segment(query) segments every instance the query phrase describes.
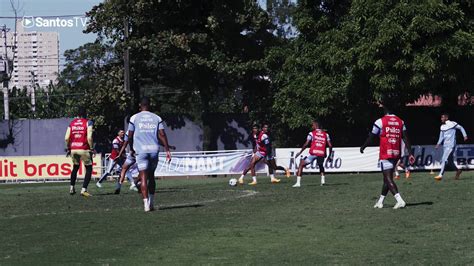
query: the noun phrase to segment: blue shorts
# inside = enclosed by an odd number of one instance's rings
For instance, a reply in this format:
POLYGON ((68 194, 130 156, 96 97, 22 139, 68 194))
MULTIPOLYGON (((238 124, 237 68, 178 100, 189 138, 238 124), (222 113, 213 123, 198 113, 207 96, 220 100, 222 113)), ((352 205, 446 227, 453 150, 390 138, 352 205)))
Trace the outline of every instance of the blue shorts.
POLYGON ((144 153, 142 154, 136 154, 136 160, 139 172, 140 171, 155 171, 156 168, 158 164, 158 153, 144 153))

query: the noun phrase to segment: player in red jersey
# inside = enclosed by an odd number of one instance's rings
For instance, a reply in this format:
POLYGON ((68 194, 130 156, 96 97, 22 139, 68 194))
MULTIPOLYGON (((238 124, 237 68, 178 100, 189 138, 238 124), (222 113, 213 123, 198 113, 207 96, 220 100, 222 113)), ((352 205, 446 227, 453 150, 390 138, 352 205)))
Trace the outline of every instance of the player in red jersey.
POLYGON ((93 124, 91 120, 86 119, 86 112, 85 108, 79 108, 78 117, 73 120, 68 127, 65 136, 65 144, 67 152, 67 156, 71 156, 73 163, 73 167, 70 180, 70 193, 71 195, 75 194, 75 185, 77 177, 77 173, 80 167, 80 161, 84 164, 86 170, 85 177, 81 191, 81 195, 85 197, 91 196, 92 195, 86 191, 92 175, 92 153, 93 141, 92 137, 93 131, 93 124))
POLYGON ((301 159, 300 162, 297 174, 297 181, 292 187, 301 187, 301 177, 304 167, 309 164, 313 163, 314 160, 317 160, 317 163, 320 170, 321 178, 321 186, 325 185, 325 177, 324 160, 327 156, 326 151, 327 147, 329 147, 329 154, 328 161, 331 162, 333 157, 332 148, 332 144, 330 139, 329 134, 321 129, 321 123, 316 120, 312 120, 312 127, 313 131, 309 132, 306 141, 299 152, 295 156, 295 158, 300 156, 300 155, 309 145, 310 147, 309 153, 310 155, 301 159))
POLYGON ((380 146, 379 157, 380 165, 384 179, 381 196, 373 208, 383 208, 383 201, 389 191, 393 194, 397 202, 393 208, 395 209, 404 208, 406 205, 399 192, 397 186, 393 180, 394 170, 397 161, 401 156, 401 142, 403 140, 409 153, 409 161, 412 165, 415 159, 412 153, 411 146, 406 133, 406 129, 404 121, 390 111, 394 108, 390 107, 391 100, 386 96, 383 101, 383 106, 385 114, 382 118, 376 120, 370 133, 364 144, 360 148, 360 152, 363 153, 365 148, 369 145, 376 136, 380 136, 380 146))
POLYGON ((269 131, 269 124, 263 124, 262 131, 258 135, 256 143, 255 153, 251 160, 250 165, 243 173, 239 179, 239 183, 243 185, 243 179, 250 168, 252 176, 252 182, 248 185, 256 185, 257 183, 255 168, 256 164, 263 159, 264 159, 269 169, 270 177, 272 183, 279 183, 280 179, 275 178, 274 173, 275 170, 284 170, 288 175, 289 171, 286 168, 276 165, 275 159, 273 155, 269 131))
POLYGON ((119 156, 120 151, 124 145, 124 139, 125 131, 123 130, 119 130, 117 134, 117 135, 112 142, 112 150, 109 159, 108 167, 96 184, 96 186, 100 188, 102 187, 101 183, 111 174, 117 166, 120 172, 121 168, 125 160, 124 156, 119 156))

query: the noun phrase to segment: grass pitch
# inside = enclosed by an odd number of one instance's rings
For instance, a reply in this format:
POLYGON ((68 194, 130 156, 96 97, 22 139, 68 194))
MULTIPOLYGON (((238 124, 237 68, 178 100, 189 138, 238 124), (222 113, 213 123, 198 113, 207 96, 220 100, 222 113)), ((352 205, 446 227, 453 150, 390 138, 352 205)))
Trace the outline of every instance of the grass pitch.
POLYGON ((86 199, 77 194, 73 196, 68 195, 68 183, 0 185, 0 264, 234 264, 293 264, 474 264, 474 172, 465 172, 459 182, 449 178, 437 183, 429 173, 415 173, 411 180, 397 180, 401 194, 408 203, 407 209, 397 210, 390 209, 396 202, 391 194, 385 201, 385 208, 380 210, 372 208, 379 195, 382 184, 381 174, 339 175, 326 175, 327 186, 319 186, 319 176, 304 176, 301 189, 291 188, 295 178, 283 178, 281 184, 271 185, 267 177, 261 177, 257 187, 243 186, 232 188, 227 185, 228 178, 192 180, 159 180, 156 200, 161 210, 150 213, 143 213, 141 199, 137 193, 126 190, 120 195, 113 195, 113 185, 110 181, 99 191, 92 181, 89 190, 94 196, 86 199))

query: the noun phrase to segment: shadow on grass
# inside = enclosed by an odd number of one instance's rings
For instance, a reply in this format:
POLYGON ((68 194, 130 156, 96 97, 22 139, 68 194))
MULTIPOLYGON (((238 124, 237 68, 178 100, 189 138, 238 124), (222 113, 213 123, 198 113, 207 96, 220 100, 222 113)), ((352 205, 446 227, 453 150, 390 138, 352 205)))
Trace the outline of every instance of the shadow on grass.
MULTIPOLYGON (((328 186, 342 186, 349 185, 349 183, 327 183, 323 185, 323 187, 328 186)), ((308 184, 310 185, 306 185, 309 186, 322 186, 319 184, 308 184)))
POLYGON ((196 208, 203 207, 206 205, 202 204, 179 204, 175 205, 171 205, 163 206, 159 206, 158 210, 162 211, 163 210, 171 210, 175 209, 190 208, 196 208))
POLYGON ((190 189, 182 188, 161 188, 163 189, 158 189, 157 188, 156 193, 164 193, 177 192, 190 191, 190 189))
POLYGON ((427 205, 433 205, 434 203, 430 201, 425 201, 427 202, 410 203, 407 203, 406 206, 412 206, 427 205))

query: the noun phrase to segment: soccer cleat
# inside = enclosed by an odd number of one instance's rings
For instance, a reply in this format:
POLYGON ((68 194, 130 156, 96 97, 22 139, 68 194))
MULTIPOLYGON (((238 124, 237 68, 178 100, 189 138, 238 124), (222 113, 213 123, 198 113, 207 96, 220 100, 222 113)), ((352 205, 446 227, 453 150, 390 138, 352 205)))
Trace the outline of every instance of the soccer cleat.
POLYGON ((145 201, 147 202, 144 202, 144 211, 146 212, 150 212, 151 210, 150 206, 149 201, 145 201))
POLYGON ((400 179, 400 175, 398 173, 395 177, 396 180, 400 179))
POLYGON ((373 208, 377 208, 382 209, 383 207, 383 203, 377 202, 374 206, 373 208))
POLYGON ((406 202, 402 201, 401 202, 397 202, 393 208, 393 209, 397 209, 404 208, 406 206, 406 202))
POLYGON ((405 178, 408 179, 410 178, 410 173, 411 175, 410 171, 406 171, 405 174, 405 178))
POLYGON ((442 180, 442 176, 438 175, 439 176, 436 176, 433 178, 437 181, 441 181, 442 180))
POLYGON ((249 183, 247 184, 253 186, 257 185, 257 182, 256 181, 252 181, 253 182, 249 183))
POLYGON ((132 183, 132 184, 129 189, 131 191, 138 191, 138 189, 135 184, 132 183))
POLYGON ((118 189, 115 189, 114 194, 120 194, 120 188, 116 188, 118 189))
POLYGON ((280 181, 280 179, 274 178, 272 178, 271 181, 271 183, 279 183, 280 181))
POLYGON ((244 183, 244 182, 243 178, 239 178, 238 180, 238 184, 243 185, 244 183))
POLYGON ((73 187, 69 189, 71 190, 69 191, 70 195, 72 195, 76 194, 75 188, 73 187))
POLYGON ((291 174, 289 168, 285 168, 285 174, 287 178, 290 178, 291 174))
POLYGON ((102 188, 102 184, 99 182, 97 182, 96 185, 98 188, 102 188))
POLYGON ((82 193, 81 191, 81 196, 85 197, 88 198, 86 197, 91 197, 92 196, 89 192, 85 191, 83 191, 82 193))
POLYGON ((300 183, 297 183, 292 186, 293 188, 297 188, 301 187, 300 183))

